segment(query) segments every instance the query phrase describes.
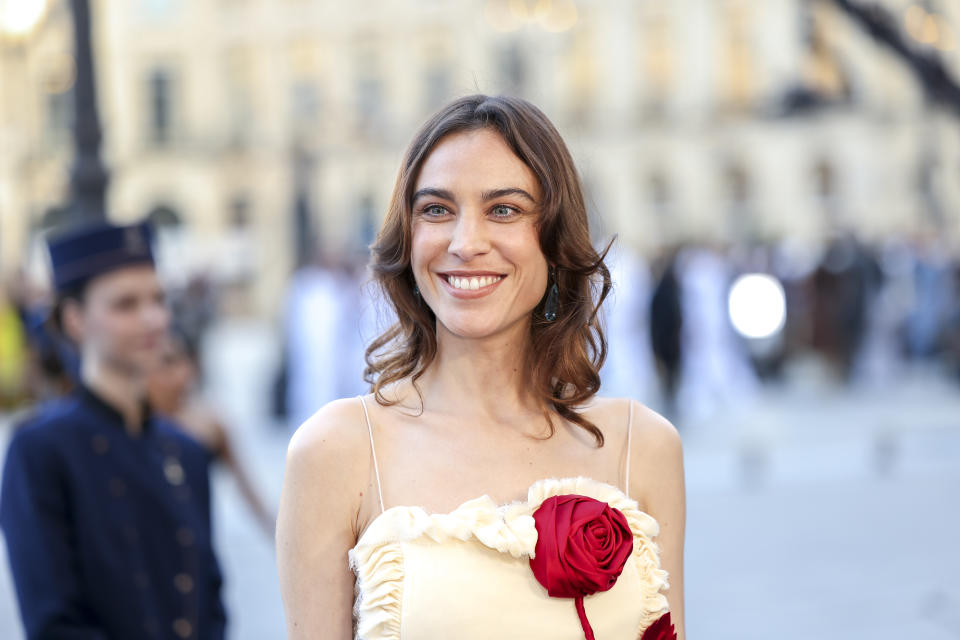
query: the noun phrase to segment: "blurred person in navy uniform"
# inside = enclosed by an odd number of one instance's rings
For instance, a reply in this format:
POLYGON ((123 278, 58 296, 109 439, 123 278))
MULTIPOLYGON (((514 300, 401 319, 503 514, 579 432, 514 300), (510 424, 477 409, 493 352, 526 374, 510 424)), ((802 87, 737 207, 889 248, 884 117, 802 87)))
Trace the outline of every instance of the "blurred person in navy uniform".
POLYGON ((52 238, 49 242, 57 300, 50 320, 77 344, 81 356, 79 384, 68 396, 40 406, 15 432, 10 443, 3 472, 0 517, 24 627, 29 640, 126 640, 144 638, 223 639, 227 620, 220 595, 222 576, 211 542, 208 452, 166 419, 152 412, 145 393, 145 377, 159 361, 170 318, 154 268, 150 226, 143 224, 120 227, 98 223, 52 238))
POLYGON ((208 403, 196 389, 197 381, 200 376, 200 363, 196 348, 190 341, 186 333, 178 327, 167 336, 162 351, 162 364, 152 370, 146 381, 147 400, 157 413, 170 417, 176 425, 206 448, 212 460, 222 462, 234 477, 242 497, 266 535, 272 540, 275 534, 276 518, 261 496, 249 470, 241 461, 234 436, 213 406, 208 403))

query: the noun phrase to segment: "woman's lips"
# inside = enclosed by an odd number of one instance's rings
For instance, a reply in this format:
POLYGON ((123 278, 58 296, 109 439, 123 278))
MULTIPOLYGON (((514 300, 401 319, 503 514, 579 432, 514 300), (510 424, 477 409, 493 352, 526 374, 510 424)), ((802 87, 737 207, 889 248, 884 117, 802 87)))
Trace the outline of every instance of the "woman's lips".
POLYGON ((480 287, 476 289, 463 289, 453 286, 444 274, 436 274, 443 288, 451 295, 460 299, 473 299, 483 297, 493 292, 507 276, 502 276, 494 282, 480 287))

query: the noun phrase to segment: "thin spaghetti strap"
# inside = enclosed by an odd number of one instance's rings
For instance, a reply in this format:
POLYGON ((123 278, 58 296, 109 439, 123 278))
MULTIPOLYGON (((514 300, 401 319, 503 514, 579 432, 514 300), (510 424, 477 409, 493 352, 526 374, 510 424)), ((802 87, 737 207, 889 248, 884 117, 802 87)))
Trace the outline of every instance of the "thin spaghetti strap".
POLYGON ((372 428, 365 402, 362 396, 356 396, 360 399, 363 409, 368 429, 375 473, 376 475, 379 500, 382 514, 384 510, 384 504, 382 495, 381 482, 374 443, 372 432, 372 428))
POLYGON ((632 399, 628 399, 628 413, 627 436, 625 482, 624 493, 629 499, 629 473, 630 469, 631 447, 633 402, 632 399))

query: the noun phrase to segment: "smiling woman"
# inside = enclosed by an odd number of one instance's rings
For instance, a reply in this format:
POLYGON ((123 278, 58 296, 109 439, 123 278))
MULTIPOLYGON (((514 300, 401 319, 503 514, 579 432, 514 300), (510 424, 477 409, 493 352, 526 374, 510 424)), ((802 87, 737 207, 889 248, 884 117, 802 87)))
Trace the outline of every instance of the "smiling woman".
POLYGON ((537 107, 515 97, 470 96, 451 103, 424 125, 407 150, 381 233, 372 248, 374 276, 398 312, 399 323, 368 346, 366 375, 380 403, 390 404, 380 391, 386 386, 408 376, 417 382, 437 353, 437 332, 464 331, 470 336, 523 318, 529 320, 530 339, 523 363, 522 377, 541 400, 543 414, 552 430, 551 410, 591 432, 600 446, 604 433, 573 408, 595 395, 600 386, 599 370, 606 356, 606 343, 597 312, 612 286, 603 258, 610 245, 599 255, 591 243, 585 206, 575 165, 559 133, 537 107), (542 311, 549 285, 557 284, 559 315, 549 322, 542 311), (499 278, 481 289, 478 278, 485 275, 499 278), (415 283, 427 305, 422 305, 413 293, 415 283), (473 305, 456 304, 468 299, 473 305))
POLYGON ((682 555, 685 512, 681 445, 674 426, 635 400, 596 397, 607 346, 598 312, 612 285, 603 256, 591 243, 581 184, 566 145, 546 116, 534 105, 514 97, 473 95, 451 102, 423 125, 406 151, 382 228, 371 250, 372 277, 396 312, 397 323, 368 346, 365 376, 372 393, 329 403, 300 426, 290 443, 277 531, 278 563, 289 637, 374 640, 522 638, 526 639, 683 639, 682 555))

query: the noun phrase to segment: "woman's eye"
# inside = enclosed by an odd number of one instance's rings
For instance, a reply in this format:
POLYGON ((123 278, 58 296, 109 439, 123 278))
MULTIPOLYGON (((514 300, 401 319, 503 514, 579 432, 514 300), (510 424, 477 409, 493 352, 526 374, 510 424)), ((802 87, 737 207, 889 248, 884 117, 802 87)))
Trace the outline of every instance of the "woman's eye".
POLYGON ((421 211, 426 215, 432 217, 436 217, 444 215, 446 212, 446 208, 440 205, 434 204, 426 206, 421 211))
POLYGON ((505 205, 496 205, 492 210, 494 217, 501 218, 507 218, 512 216, 518 211, 513 207, 505 205))

